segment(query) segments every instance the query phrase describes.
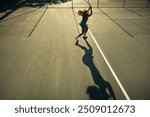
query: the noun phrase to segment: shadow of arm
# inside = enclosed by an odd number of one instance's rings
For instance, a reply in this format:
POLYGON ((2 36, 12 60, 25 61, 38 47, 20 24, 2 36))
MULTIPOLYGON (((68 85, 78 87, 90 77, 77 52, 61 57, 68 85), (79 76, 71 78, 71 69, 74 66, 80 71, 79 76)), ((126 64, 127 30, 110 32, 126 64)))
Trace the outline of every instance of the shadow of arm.
POLYGON ((79 44, 76 46, 78 46, 83 50, 85 51, 86 49, 87 48, 79 44))

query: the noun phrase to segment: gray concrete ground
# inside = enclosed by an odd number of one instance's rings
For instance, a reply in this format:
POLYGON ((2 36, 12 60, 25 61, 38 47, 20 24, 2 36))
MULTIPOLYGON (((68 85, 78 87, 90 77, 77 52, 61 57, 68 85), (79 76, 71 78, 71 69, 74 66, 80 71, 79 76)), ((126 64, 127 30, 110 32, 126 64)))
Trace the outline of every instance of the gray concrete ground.
MULTIPOLYGON (((49 5, 47 9, 45 7, 39 8, 23 7, 14 12, 4 19, 0 21, 0 95, 0 99, 92 99, 96 97, 99 99, 108 99, 106 95, 114 93, 116 99, 126 99, 122 91, 108 67, 93 40, 92 36, 88 32, 88 40, 80 39, 77 46, 74 44, 76 43, 75 36, 77 36, 80 29, 78 24, 82 18, 77 15, 77 11, 85 8, 74 8, 74 9, 62 7, 58 8, 52 7, 49 5), (90 50, 85 51, 81 48, 86 48, 90 50)), ((88 20, 89 28, 103 52, 130 98, 131 99, 150 99, 150 95, 148 92, 150 89, 149 82, 150 72, 150 54, 149 50, 150 46, 150 8, 94 8, 92 17, 88 20)), ((68 2, 60 5, 66 6, 72 3, 68 2)), ((112 100, 112 97, 108 98, 112 100)))

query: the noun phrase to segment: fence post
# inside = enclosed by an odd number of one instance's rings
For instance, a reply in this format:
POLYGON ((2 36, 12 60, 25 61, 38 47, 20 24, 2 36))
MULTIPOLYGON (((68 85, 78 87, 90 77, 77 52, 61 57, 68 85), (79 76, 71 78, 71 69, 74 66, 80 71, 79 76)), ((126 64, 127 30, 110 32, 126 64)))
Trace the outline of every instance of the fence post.
POLYGON ((72 1, 72 9, 73 7, 73 0, 72 1))
POLYGON ((124 0, 123 5, 123 9, 125 6, 126 0, 124 0))
POLYGON ((150 0, 148 0, 147 7, 149 7, 150 0))
POLYGON ((99 0, 98 0, 97 4, 97 8, 99 8, 99 0))

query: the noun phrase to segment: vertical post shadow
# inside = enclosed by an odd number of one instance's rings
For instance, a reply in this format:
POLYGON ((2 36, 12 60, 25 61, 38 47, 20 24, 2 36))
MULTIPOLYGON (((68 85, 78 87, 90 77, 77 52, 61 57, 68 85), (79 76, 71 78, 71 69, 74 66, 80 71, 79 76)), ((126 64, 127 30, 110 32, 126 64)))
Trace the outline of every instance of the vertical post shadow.
POLYGON ((94 58, 93 55, 93 49, 87 40, 85 38, 86 45, 87 43, 88 48, 84 47, 85 46, 80 45, 78 39, 75 44, 75 45, 82 49, 85 52, 82 58, 83 63, 88 67, 91 73, 93 81, 94 81, 95 85, 93 86, 88 86, 86 93, 88 94, 90 99, 95 100, 106 100, 113 99, 115 100, 116 98, 113 90, 110 83, 103 78, 98 70, 95 65, 93 59, 94 58))

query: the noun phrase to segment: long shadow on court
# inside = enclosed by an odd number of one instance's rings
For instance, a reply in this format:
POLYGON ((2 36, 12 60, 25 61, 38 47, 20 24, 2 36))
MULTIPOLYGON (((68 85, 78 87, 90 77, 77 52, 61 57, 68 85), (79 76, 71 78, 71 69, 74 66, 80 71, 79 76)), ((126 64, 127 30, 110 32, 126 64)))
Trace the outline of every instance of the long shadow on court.
POLYGON ((94 58, 93 55, 93 49, 87 40, 85 38, 86 45, 87 43, 88 48, 85 47, 79 44, 79 41, 76 41, 75 45, 82 49, 85 53, 82 58, 83 63, 88 67, 92 75, 93 80, 95 84, 94 86, 88 86, 86 93, 88 94, 90 99, 93 100, 106 100, 113 99, 115 100, 116 98, 113 90, 110 83, 103 78, 98 70, 95 65, 93 59, 94 58))

